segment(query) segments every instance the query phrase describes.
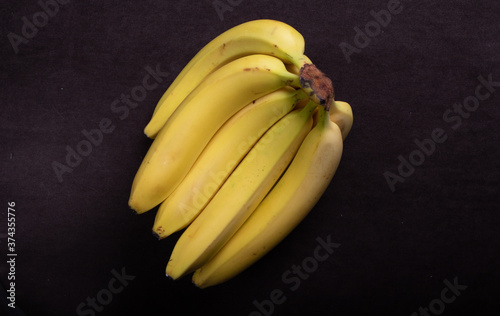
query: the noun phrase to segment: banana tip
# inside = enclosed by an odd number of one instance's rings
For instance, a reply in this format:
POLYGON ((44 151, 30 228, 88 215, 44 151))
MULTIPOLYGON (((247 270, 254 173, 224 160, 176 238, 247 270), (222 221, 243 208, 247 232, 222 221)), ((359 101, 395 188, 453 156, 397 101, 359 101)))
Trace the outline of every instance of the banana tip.
POLYGON ((131 210, 137 214, 141 214, 146 212, 148 210, 143 208, 142 208, 138 206, 136 202, 131 198, 132 199, 129 199, 128 205, 131 210))
POLYGON ((156 137, 157 133, 153 130, 152 131, 152 127, 148 124, 144 129, 143 131, 146 137, 148 137, 150 139, 154 139, 156 137))
POLYGON ((160 240, 162 239, 160 235, 153 229, 152 231, 152 235, 159 240, 160 240))
POLYGON ((197 284, 196 279, 196 272, 195 272, 192 277, 192 281, 191 279, 193 285, 194 285, 198 288, 199 288, 201 287, 197 284))
POLYGON ((165 274, 166 278, 172 281, 174 281, 174 278, 173 278, 166 273, 165 274))
POLYGON ((207 287, 206 283, 201 280, 197 277, 197 274, 196 271, 192 278, 192 282, 195 287, 201 290, 201 289, 205 289, 207 287))
POLYGON ((168 232, 166 232, 162 225, 158 226, 157 227, 156 222, 152 229, 152 234, 159 240, 164 239, 169 236, 172 235, 168 232))
POLYGON ((200 289, 200 290, 205 288, 206 287, 201 284, 199 284, 194 281, 192 281, 193 285, 198 289, 200 289))
POLYGON ((137 215, 141 214, 129 204, 129 208, 132 212, 133 214, 137 215))

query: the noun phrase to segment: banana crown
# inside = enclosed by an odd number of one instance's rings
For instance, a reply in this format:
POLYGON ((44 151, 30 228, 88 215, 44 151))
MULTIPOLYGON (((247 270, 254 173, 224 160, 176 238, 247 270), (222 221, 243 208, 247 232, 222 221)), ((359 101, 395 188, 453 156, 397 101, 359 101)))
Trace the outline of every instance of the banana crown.
POLYGON ((313 64, 307 62, 300 70, 300 80, 302 88, 307 92, 309 92, 310 97, 318 104, 326 106, 327 111, 334 99, 334 91, 332 81, 322 72, 313 64))

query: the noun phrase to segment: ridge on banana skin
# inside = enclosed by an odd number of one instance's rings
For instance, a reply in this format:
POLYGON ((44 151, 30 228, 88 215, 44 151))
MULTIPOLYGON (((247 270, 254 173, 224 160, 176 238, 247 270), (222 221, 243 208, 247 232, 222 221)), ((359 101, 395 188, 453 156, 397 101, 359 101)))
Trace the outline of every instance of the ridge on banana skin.
POLYGON ((188 172, 207 144, 220 127, 233 115, 249 103, 269 93, 285 86, 300 87, 300 80, 297 75, 289 73, 280 59, 266 55, 250 55, 238 59, 222 67, 210 75, 187 97, 162 129, 151 145, 139 168, 134 179, 129 200, 129 206, 138 213, 143 213, 153 208, 162 202, 171 194, 188 172))
POLYGON ((290 87, 284 87, 252 102, 233 116, 218 130, 187 175, 173 193, 159 207, 153 227, 153 232, 160 240, 184 228, 191 223, 203 209, 238 164, 263 134, 282 117, 293 110, 298 101, 306 97, 305 93, 301 90, 296 90, 290 87))
POLYGON ((240 24, 222 33, 207 44, 196 54, 175 79, 159 101, 149 122, 144 131, 148 137, 154 138, 178 106, 197 85, 203 81, 205 77, 222 66, 240 57, 255 54, 265 54, 274 56, 281 59, 286 63, 294 64, 301 68, 304 62, 303 56, 305 45, 303 36, 296 30, 288 24, 276 20, 262 19, 240 24))
POLYGON ((253 211, 271 189, 293 158, 300 145, 312 127, 312 114, 317 105, 311 102, 303 109, 293 111, 275 124, 256 144, 229 177, 207 206, 184 232, 176 243, 166 268, 167 276, 176 279, 197 269, 213 256, 231 237, 253 211))
MULTIPOLYGON (((212 259, 196 270, 193 276, 193 281, 199 288, 204 288, 225 282, 239 274, 261 258, 278 244, 298 225, 314 206, 327 188, 340 162, 343 145, 342 131, 338 125, 332 122, 339 121, 348 122, 349 105, 344 102, 339 106, 342 110, 336 111, 335 104, 330 115, 321 105, 318 111, 318 122, 309 133, 301 145, 295 157, 282 177, 274 187, 240 228, 212 259)), ((344 124, 344 131, 346 136, 350 128, 349 124, 344 124)))

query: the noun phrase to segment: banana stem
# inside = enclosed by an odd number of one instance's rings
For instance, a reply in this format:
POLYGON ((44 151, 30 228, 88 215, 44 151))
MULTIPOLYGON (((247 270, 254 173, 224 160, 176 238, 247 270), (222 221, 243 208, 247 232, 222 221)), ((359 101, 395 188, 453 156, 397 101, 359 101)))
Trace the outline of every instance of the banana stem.
POLYGON ((308 93, 301 88, 300 87, 297 91, 296 89, 296 95, 297 99, 302 100, 308 98, 309 98, 309 97, 308 93))
POLYGON ((334 90, 332 81, 321 71, 317 68, 307 56, 303 55, 300 59, 297 60, 295 64, 300 70, 300 83, 303 90, 317 103, 325 106, 327 112, 334 100, 334 90))

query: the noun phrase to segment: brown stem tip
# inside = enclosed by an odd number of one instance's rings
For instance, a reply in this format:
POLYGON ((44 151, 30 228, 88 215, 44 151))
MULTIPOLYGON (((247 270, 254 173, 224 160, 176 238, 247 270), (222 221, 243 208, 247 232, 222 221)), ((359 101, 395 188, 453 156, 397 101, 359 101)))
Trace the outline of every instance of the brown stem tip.
POLYGON ((300 71, 300 79, 301 85, 309 94, 311 98, 315 98, 315 102, 325 106, 328 111, 330 106, 334 99, 334 91, 332 81, 322 72, 313 64, 305 64, 300 71))

